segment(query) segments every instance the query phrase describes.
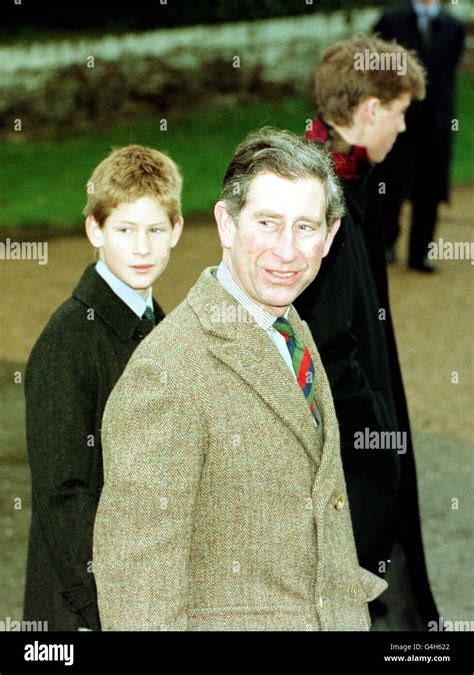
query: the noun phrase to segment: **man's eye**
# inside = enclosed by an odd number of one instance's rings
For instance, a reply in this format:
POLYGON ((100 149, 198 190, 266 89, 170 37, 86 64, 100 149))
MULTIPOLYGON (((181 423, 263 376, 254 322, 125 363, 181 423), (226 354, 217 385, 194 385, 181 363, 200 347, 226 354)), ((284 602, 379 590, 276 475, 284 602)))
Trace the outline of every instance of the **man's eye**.
POLYGON ((299 229, 303 231, 308 232, 313 231, 315 228, 311 225, 307 223, 302 223, 299 225, 299 229))
POLYGON ((261 220, 260 223, 261 224, 265 226, 271 226, 275 225, 274 221, 268 220, 261 220))

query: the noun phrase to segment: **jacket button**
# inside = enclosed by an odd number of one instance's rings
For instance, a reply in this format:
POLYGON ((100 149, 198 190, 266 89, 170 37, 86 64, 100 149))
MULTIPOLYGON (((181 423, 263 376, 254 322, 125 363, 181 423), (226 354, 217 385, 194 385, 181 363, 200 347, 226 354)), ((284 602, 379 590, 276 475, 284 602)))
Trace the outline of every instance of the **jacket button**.
POLYGON ((358 585, 355 581, 350 587, 349 593, 352 598, 356 598, 358 594, 358 585))
POLYGON ((345 502, 345 500, 343 496, 339 496, 336 501, 335 506, 335 508, 339 511, 343 509, 345 502))

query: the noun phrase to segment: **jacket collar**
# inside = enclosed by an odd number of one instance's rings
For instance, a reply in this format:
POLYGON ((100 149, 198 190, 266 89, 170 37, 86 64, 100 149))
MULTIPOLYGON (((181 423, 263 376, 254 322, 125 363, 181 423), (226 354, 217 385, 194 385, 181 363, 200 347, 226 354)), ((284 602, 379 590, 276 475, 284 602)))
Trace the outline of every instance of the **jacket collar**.
POLYGON ((320 118, 316 118, 312 123, 311 128, 307 131, 306 136, 309 140, 322 145, 330 151, 336 175, 345 183, 352 182, 360 182, 371 170, 372 166, 365 147, 350 144, 344 140, 337 130, 320 118))
MULTIPOLYGON (((72 294, 79 301, 96 312, 99 317, 111 328, 122 341, 127 342, 136 337, 138 331, 142 332, 146 323, 131 310, 112 290, 106 282, 96 271, 94 263, 87 267, 72 294)), ((153 298, 153 302, 156 324, 164 318, 163 311, 153 298)))
MULTIPOLYGON (((322 448, 309 407, 291 372, 264 329, 259 326, 237 301, 228 293, 211 273, 211 268, 207 268, 188 294, 187 301, 197 316, 208 336, 212 338, 209 342, 208 349, 215 357, 237 373, 275 412, 297 437, 313 461, 319 464, 322 448)), ((309 348, 315 366, 316 390, 315 398, 322 417, 324 429, 328 429, 325 417, 327 402, 321 400, 318 384, 325 376, 319 356, 314 348, 308 327, 301 320, 295 309, 292 305, 287 316, 296 333, 309 348)))

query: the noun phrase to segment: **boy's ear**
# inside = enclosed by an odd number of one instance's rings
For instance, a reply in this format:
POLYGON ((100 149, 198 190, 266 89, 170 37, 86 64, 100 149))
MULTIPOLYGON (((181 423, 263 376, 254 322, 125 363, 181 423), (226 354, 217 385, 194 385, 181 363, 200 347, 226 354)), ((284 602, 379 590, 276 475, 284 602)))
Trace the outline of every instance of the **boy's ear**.
POLYGON ((235 233, 236 227, 234 220, 228 211, 226 203, 222 200, 221 200, 216 203, 214 210, 214 214, 221 243, 224 248, 230 248, 232 245, 235 233))
POLYGON ((361 107, 361 112, 364 119, 368 124, 372 125, 376 123, 381 104, 381 100, 376 97, 370 96, 362 102, 361 107))
POLYGON ((87 236, 91 244, 96 248, 102 247, 103 243, 103 230, 93 216, 89 216, 86 218, 85 227, 87 236))
POLYGON ((171 245, 170 243, 171 248, 175 247, 179 240, 182 234, 183 229, 184 221, 182 217, 181 217, 174 223, 172 232, 171 245))
POLYGON ((323 256, 324 258, 328 254, 334 239, 340 227, 341 218, 334 220, 330 228, 327 233, 326 240, 324 245, 323 256))

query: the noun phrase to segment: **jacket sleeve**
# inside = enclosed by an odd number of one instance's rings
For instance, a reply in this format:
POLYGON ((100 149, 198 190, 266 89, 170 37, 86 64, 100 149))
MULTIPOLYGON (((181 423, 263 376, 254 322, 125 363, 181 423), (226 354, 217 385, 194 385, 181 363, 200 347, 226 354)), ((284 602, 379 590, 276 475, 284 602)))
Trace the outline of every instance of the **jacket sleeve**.
POLYGON ((361 430, 361 422, 373 429, 379 429, 378 415, 374 407, 372 391, 368 378, 359 356, 360 348, 359 341, 352 329, 354 313, 357 312, 357 299, 352 270, 353 266, 351 251, 351 244, 344 230, 345 220, 342 221, 341 230, 337 233, 329 254, 323 261, 319 275, 315 280, 294 303, 302 318, 307 322, 322 360, 330 385, 340 429, 342 446, 353 447, 355 432, 361 430))
POLYGON ((186 630, 188 623, 189 560, 196 502, 205 447, 207 443, 198 401, 192 398, 192 382, 186 382, 186 373, 189 369, 178 363, 170 370, 155 359, 134 354, 107 403, 103 424, 104 486, 99 505, 94 532, 94 573, 97 585, 100 616, 103 630, 186 630))
POLYGON ((78 613, 78 624, 96 630, 100 629, 96 601, 95 585, 92 572, 92 536, 97 499, 89 484, 91 470, 97 465, 98 439, 94 438, 96 407, 93 367, 90 354, 68 335, 58 335, 53 332, 40 337, 32 352, 27 366, 25 379, 27 445, 32 479, 33 508, 40 521, 51 559, 61 582, 63 596, 73 612, 78 613))

